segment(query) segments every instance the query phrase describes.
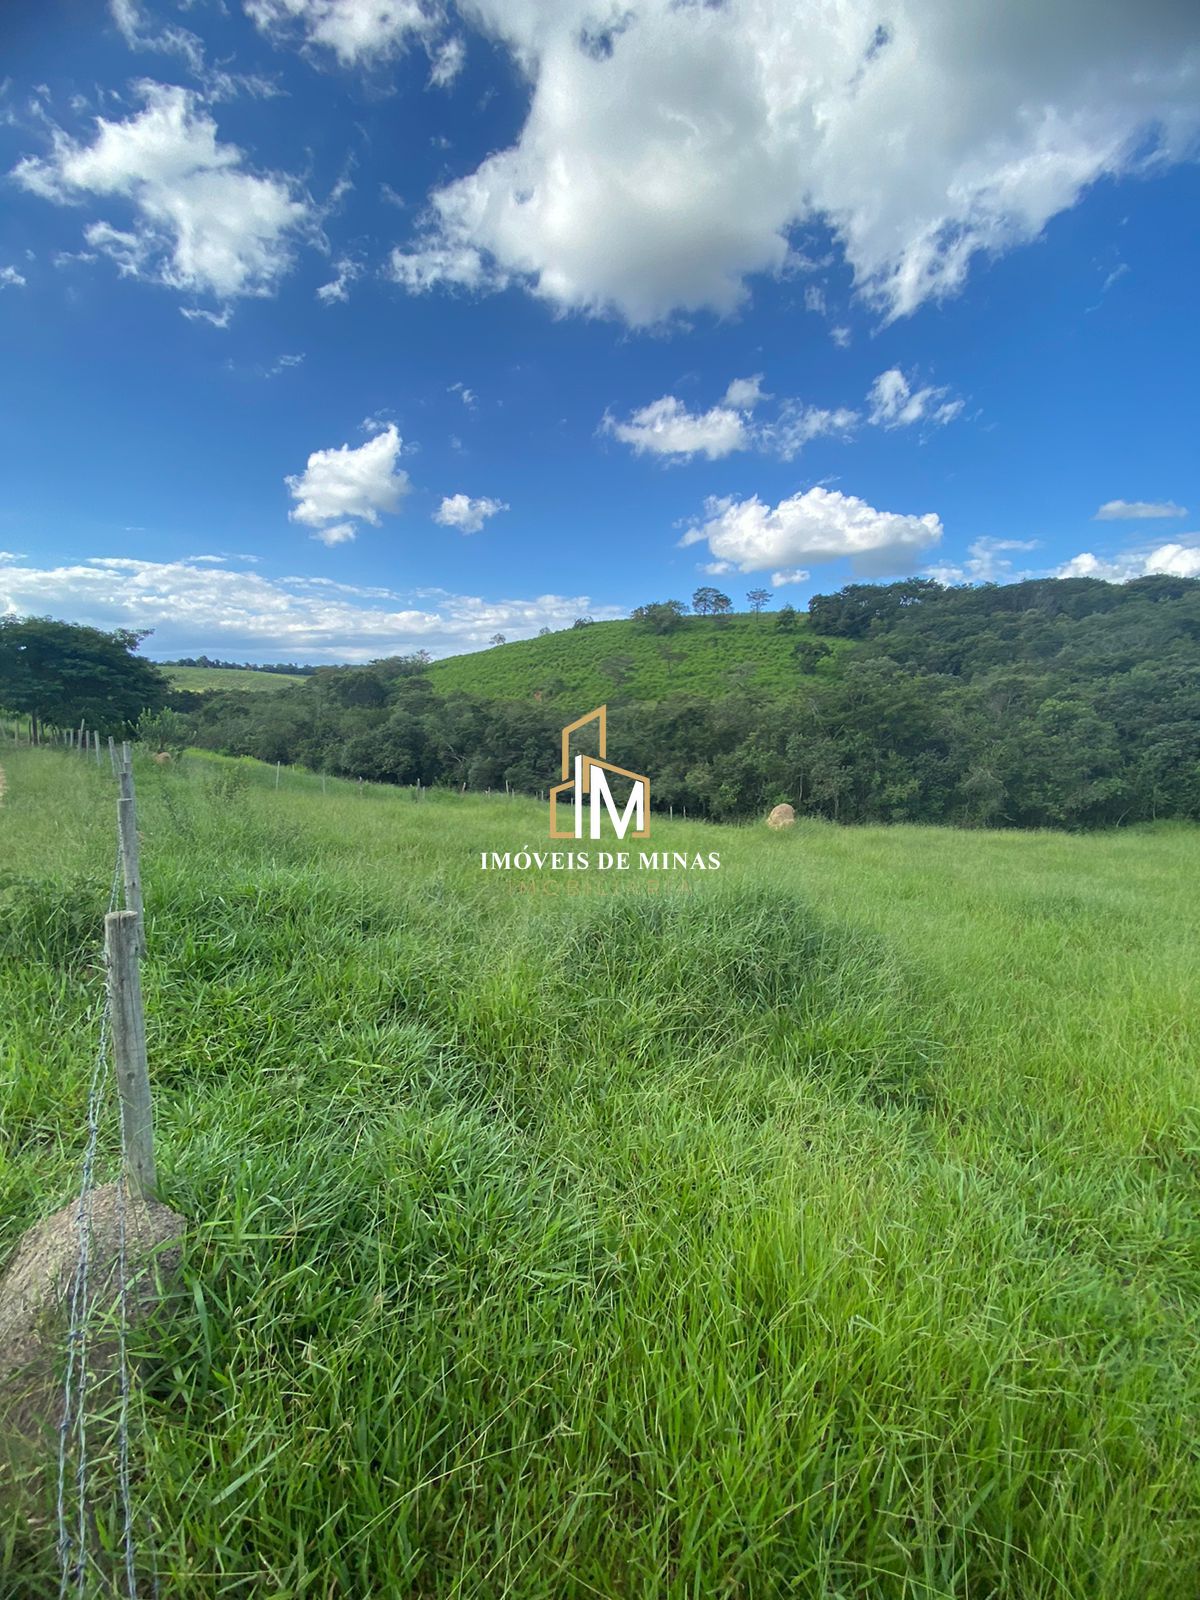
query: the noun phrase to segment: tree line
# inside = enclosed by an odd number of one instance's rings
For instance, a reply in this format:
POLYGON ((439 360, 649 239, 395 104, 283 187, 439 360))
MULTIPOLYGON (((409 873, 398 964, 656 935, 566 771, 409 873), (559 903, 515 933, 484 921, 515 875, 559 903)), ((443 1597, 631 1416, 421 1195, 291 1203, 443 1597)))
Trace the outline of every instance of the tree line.
MULTIPOLYGON (((794 687, 769 692, 744 683, 713 699, 681 693, 638 704, 616 682, 608 697, 610 736, 621 765, 650 774, 655 804, 722 821, 751 817, 787 800, 801 813, 847 822, 920 822, 975 826, 1086 828, 1165 818, 1200 820, 1200 580, 1154 576, 1118 585, 1087 579, 948 587, 920 578, 887 585, 858 584, 811 598, 794 687), (854 641, 817 680, 805 674, 837 638, 854 641)), ((541 792, 557 779, 556 754, 564 712, 553 704, 436 692, 422 652, 354 667, 322 667, 269 697, 224 690, 200 696, 145 682, 130 688, 121 708, 144 696, 147 733, 176 742, 385 782, 541 792)), ((15 622, 0 621, 0 703, 18 711, 32 681, 29 662, 14 664, 15 622)), ((633 613, 638 627, 669 632, 686 610, 679 602, 654 602, 633 613)), ((796 628, 797 614, 787 606, 768 624, 785 633, 796 628)), ((136 635, 106 636, 136 664, 136 635)), ((83 693, 78 674, 59 691, 83 693)), ((75 701, 63 726, 80 720, 75 701)))

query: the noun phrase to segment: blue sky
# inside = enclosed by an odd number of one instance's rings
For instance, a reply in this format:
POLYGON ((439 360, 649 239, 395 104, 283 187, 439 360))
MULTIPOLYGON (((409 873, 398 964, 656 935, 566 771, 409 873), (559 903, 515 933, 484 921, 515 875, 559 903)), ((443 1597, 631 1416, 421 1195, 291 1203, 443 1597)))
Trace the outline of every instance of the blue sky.
POLYGON ((1189 4, 1070 0, 1052 9, 902 0, 829 9, 782 0, 588 2, 536 0, 159 0, 79 7, 61 0, 18 0, 7 7, 0 102, 0 392, 0 609, 155 630, 149 654, 352 661, 422 647, 440 655, 628 609, 715 581, 736 600, 762 585, 793 605, 854 579, 932 573, 951 582, 1062 573, 1200 572, 1195 285, 1200 279, 1200 23, 1189 4))

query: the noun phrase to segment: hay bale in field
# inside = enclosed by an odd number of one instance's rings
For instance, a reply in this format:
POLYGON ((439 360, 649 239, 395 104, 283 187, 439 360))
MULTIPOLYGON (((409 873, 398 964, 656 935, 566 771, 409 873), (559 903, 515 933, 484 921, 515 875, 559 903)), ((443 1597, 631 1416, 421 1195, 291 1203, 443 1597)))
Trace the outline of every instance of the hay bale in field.
POLYGON ((791 804, 783 803, 774 807, 766 820, 767 826, 774 830, 778 830, 792 826, 795 822, 795 812, 791 804))
MULTIPOLYGON (((60 1423, 65 1335, 79 1250, 79 1203, 77 1198, 29 1230, 19 1242, 0 1283, 0 1478, 21 1468, 43 1468, 54 1458, 52 1439, 60 1423)), ((114 1397, 118 1349, 115 1316, 119 1296, 120 1224, 116 1183, 94 1190, 89 1251, 89 1298, 94 1310, 89 1322, 89 1410, 99 1410, 114 1397)), ((177 1282, 184 1219, 157 1201, 138 1201, 124 1197, 126 1275, 130 1323, 138 1322, 163 1301, 177 1282)))
POLYGON ((168 752, 159 752, 153 755, 154 762, 158 764, 169 764, 172 760, 172 755, 168 752))

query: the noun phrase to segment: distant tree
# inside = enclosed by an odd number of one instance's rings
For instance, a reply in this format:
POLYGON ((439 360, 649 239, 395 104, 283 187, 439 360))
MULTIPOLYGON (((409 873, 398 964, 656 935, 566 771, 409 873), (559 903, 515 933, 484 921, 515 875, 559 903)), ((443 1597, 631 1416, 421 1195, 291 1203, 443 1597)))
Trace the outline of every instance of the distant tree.
POLYGON ((506 636, 499 632, 491 636, 488 642, 495 647, 506 643, 506 636))
POLYGON ((771 592, 764 588, 757 588, 747 592, 746 598, 750 608, 755 614, 759 614, 772 598, 771 592))
POLYGON ((575 618, 572 625, 573 629, 579 629, 592 624, 593 620, 591 616, 583 615, 575 618))
POLYGON ((776 615, 776 627, 782 631, 795 631, 798 621, 798 614, 795 608, 790 603, 784 605, 776 615))
POLYGON ((168 708, 153 712, 145 712, 139 717, 136 730, 138 739, 149 748, 158 753, 167 753, 177 758, 182 755, 189 741, 189 720, 177 711, 168 708))
POLYGON ((712 586, 702 586, 695 591, 692 598, 692 608, 698 615, 729 613, 732 609, 731 598, 712 586))
POLYGON ((150 632, 119 629, 110 632, 43 617, 0 617, 0 705, 30 717, 35 732, 45 725, 64 729, 85 722, 90 729, 115 734, 130 729, 144 711, 156 711, 165 706, 172 687, 167 677, 155 665, 133 654, 150 632))
POLYGON ((831 648, 823 639, 803 638, 794 645, 792 651, 793 657, 802 673, 812 673, 819 662, 829 657, 832 653, 831 648))
POLYGON ((682 623, 688 609, 685 603, 677 600, 669 600, 662 602, 648 603, 635 608, 631 613, 632 620, 646 624, 653 633, 666 634, 678 628, 682 623))
POLYGON ((623 686, 632 674, 637 663, 633 655, 626 654, 618 654, 605 658, 600 664, 601 670, 618 687, 623 686))
POLYGON ((553 632, 549 626, 542 626, 538 632, 538 637, 544 637, 548 636, 553 632))

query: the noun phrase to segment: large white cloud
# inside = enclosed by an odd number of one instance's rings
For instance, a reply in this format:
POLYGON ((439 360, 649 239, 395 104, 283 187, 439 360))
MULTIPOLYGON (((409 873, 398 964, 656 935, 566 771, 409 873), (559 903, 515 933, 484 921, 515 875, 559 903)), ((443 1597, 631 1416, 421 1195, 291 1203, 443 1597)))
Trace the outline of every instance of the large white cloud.
POLYGON ((1097 557, 1093 552, 1082 552, 1057 568, 1053 575, 1060 578, 1093 577, 1117 583, 1141 576, 1160 574, 1190 578, 1200 577, 1200 535, 1195 535, 1190 543, 1171 542, 1149 550, 1125 551, 1111 558, 1097 557))
POLYGON ((434 514, 434 521, 441 525, 456 528, 464 534, 472 534, 481 531, 486 520, 509 508, 506 503, 488 497, 472 498, 462 492, 443 498, 438 509, 434 514))
POLYGON ((818 486, 768 507, 756 495, 746 500, 709 497, 703 519, 685 533, 679 544, 686 546, 706 542, 712 555, 746 573, 784 568, 804 562, 818 563, 849 557, 856 572, 870 577, 909 569, 917 556, 940 540, 943 528, 937 514, 910 515, 878 510, 860 498, 818 486))
POLYGON ((149 278, 182 291, 211 293, 221 299, 270 293, 290 263, 292 239, 311 219, 311 209, 290 177, 251 173, 238 146, 218 142, 216 125, 197 95, 185 89, 146 82, 139 86, 145 108, 121 122, 98 117, 92 142, 77 142, 55 129, 50 156, 23 158, 12 174, 26 189, 62 204, 93 196, 126 201, 132 214, 127 227, 100 219, 84 229, 87 245, 113 259, 124 274, 149 278))
MULTIPOLYGON (((462 13, 505 45, 530 83, 529 112, 517 141, 432 195, 428 228, 394 254, 393 273, 411 291, 445 282, 481 289, 516 279, 557 307, 618 315, 638 326, 702 307, 726 314, 740 305, 753 274, 780 274, 799 264, 795 230, 817 221, 833 230, 864 296, 891 316, 961 288, 973 258, 1029 241, 1101 176, 1150 171, 1191 154, 1200 123, 1199 44, 1193 9, 1181 0, 1059 0, 1053 5, 997 5, 994 0, 880 0, 879 5, 802 6, 783 0, 460 0, 462 13)), ((311 11, 316 0, 287 0, 287 9, 311 11)))
POLYGON ((360 447, 342 446, 314 451, 308 458, 304 472, 284 479, 295 504, 289 517, 318 531, 313 535, 329 544, 344 542, 354 536, 353 521, 357 519, 378 526, 381 515, 398 512, 409 489, 408 474, 397 465, 403 442, 394 423, 387 425, 360 447))
POLYGON ((586 595, 491 600, 434 589, 403 593, 304 577, 266 578, 259 573, 192 561, 155 562, 126 558, 95 558, 51 568, 28 566, 0 553, 0 614, 52 614, 102 627, 154 628, 148 650, 158 656, 209 654, 310 660, 361 661, 423 647, 438 655, 484 647, 497 630, 512 638, 534 636, 540 627, 565 628, 582 613, 603 621, 619 614, 614 607, 597 605, 586 595))

